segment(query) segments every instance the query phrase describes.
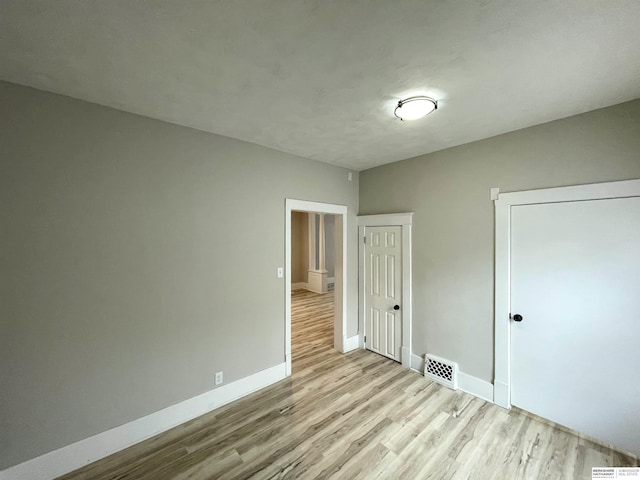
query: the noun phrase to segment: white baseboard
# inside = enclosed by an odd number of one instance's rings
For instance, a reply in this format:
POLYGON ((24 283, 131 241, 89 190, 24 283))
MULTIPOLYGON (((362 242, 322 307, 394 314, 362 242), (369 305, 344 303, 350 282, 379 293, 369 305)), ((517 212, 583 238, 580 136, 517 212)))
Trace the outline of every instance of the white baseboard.
MULTIPOLYGON (((458 371, 458 389, 487 401, 493 403, 494 401, 494 387, 491 383, 460 371, 458 371)), ((411 359, 411 368, 419 373, 424 374, 424 358, 415 354, 412 354, 411 359)))
MULTIPOLYGON (((291 284, 291 289, 294 290, 298 290, 302 289, 312 291, 316 293, 323 293, 321 292, 317 292, 309 287, 309 283, 305 282, 297 282, 291 284)), ((328 285, 335 284, 334 278, 329 278, 327 283, 328 285)))
POLYGON ((411 353, 409 348, 407 347, 402 346, 401 349, 400 359, 401 357, 401 363, 405 369, 406 368, 411 369, 412 367, 412 361, 411 363, 412 358, 411 353))
POLYGON ((416 371, 422 374, 424 373, 424 357, 412 353, 411 358, 411 369, 416 371))
POLYGON ((345 338, 343 344, 343 353, 346 353, 353 350, 360 348, 360 339, 359 335, 355 335, 355 336, 345 338))
POLYGON ((462 372, 458 370, 458 389, 487 401, 493 403, 494 393, 493 384, 462 372))
POLYGON ((313 292, 322 294, 327 292, 327 270, 309 270, 308 272, 307 289, 313 292))
POLYGON ((498 381, 494 380, 495 387, 494 388, 494 403, 504 408, 511 409, 510 400, 510 394, 509 385, 503 383, 498 381))
POLYGON ((128 423, 77 442, 14 466, 0 472, 0 480, 49 480, 65 474, 151 437, 272 384, 285 378, 287 364, 283 363, 207 392, 128 423))

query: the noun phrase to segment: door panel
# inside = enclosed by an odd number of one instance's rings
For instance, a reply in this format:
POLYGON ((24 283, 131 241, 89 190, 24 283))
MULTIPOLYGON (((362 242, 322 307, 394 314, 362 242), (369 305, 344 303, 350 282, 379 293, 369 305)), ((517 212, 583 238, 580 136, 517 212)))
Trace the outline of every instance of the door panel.
POLYGON ((371 309, 372 319, 372 328, 369 330, 372 332, 371 337, 371 343, 372 347, 375 351, 379 351, 380 349, 379 341, 380 337, 380 310, 373 308, 371 309))
POLYGON ((395 265, 396 257, 392 255, 388 255, 386 258, 385 295, 387 299, 395 300, 396 298, 395 277, 396 273, 395 265))
POLYGON ((371 292, 370 294, 374 296, 380 296, 380 256, 377 254, 370 254, 371 262, 371 275, 372 277, 370 283, 371 289, 370 287, 371 292))
POLYGON ((402 341, 402 317, 401 310, 394 310, 395 305, 400 306, 401 278, 401 227, 367 227, 366 231, 365 252, 365 290, 367 294, 365 300, 365 313, 365 326, 366 348, 380 354, 399 361, 402 341))
POLYGON ((399 323, 399 315, 389 312, 385 312, 387 332, 386 337, 387 339, 385 355, 391 357, 399 359, 399 350, 400 346, 395 343, 401 339, 400 328, 401 330, 401 323, 399 323))
POLYGON ((640 363, 640 198, 627 198, 512 207, 511 254, 511 313, 523 315, 522 322, 511 322, 511 398, 514 405, 628 451, 640 454, 640 383, 637 379, 640 363))

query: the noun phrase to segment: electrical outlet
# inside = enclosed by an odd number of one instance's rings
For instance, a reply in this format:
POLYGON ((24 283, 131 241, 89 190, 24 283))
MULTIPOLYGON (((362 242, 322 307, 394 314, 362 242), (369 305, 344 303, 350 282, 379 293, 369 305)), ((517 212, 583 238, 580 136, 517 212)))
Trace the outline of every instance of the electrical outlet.
POLYGON ((223 383, 223 372, 221 371, 215 373, 215 385, 219 385, 223 383))

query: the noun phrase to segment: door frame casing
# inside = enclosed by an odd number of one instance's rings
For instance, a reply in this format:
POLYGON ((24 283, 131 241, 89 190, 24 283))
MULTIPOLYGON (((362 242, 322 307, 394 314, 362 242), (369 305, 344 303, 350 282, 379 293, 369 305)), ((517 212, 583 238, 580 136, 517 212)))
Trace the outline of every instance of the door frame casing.
POLYGON ((401 363, 404 368, 411 368, 412 337, 411 333, 412 319, 412 273, 411 268, 412 224, 413 212, 402 213, 373 215, 363 215, 357 217, 358 230, 359 260, 358 264, 359 276, 359 315, 359 337, 360 347, 364 349, 365 291, 365 254, 364 241, 367 227, 392 226, 398 226, 402 228, 402 291, 401 295, 402 315, 402 330, 401 363))
POLYGON ((348 234, 347 221, 348 207, 343 205, 331 204, 285 198, 285 354, 286 376, 291 376, 291 245, 291 215, 293 211, 299 211, 332 214, 342 216, 341 226, 336 221, 335 235, 341 234, 341 252, 336 251, 335 285, 334 334, 334 348, 338 351, 344 353, 347 342, 347 267, 348 263, 347 246, 347 238, 348 234), (341 263, 341 268, 336 264, 341 263))
POLYGON ((495 350, 494 403, 507 409, 511 408, 511 338, 511 323, 509 318, 511 294, 510 276, 511 264, 511 207, 516 206, 539 204, 636 197, 640 196, 640 179, 533 190, 508 193, 499 193, 495 205, 495 274, 494 307, 495 350))

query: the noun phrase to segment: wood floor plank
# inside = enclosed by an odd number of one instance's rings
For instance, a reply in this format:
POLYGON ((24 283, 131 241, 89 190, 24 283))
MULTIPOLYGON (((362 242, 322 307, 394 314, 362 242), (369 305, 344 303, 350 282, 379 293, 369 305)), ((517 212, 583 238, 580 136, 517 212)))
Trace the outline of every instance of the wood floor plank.
POLYGON ((449 390, 386 358, 367 351, 357 350, 343 356, 333 350, 333 292, 323 295, 300 290, 292 292, 292 377, 60 478, 64 480, 235 480, 252 478, 258 480, 311 479, 436 479, 440 480, 487 479, 590 479, 593 466, 638 466, 637 459, 574 434, 558 426, 518 410, 508 411, 462 392, 449 390))

